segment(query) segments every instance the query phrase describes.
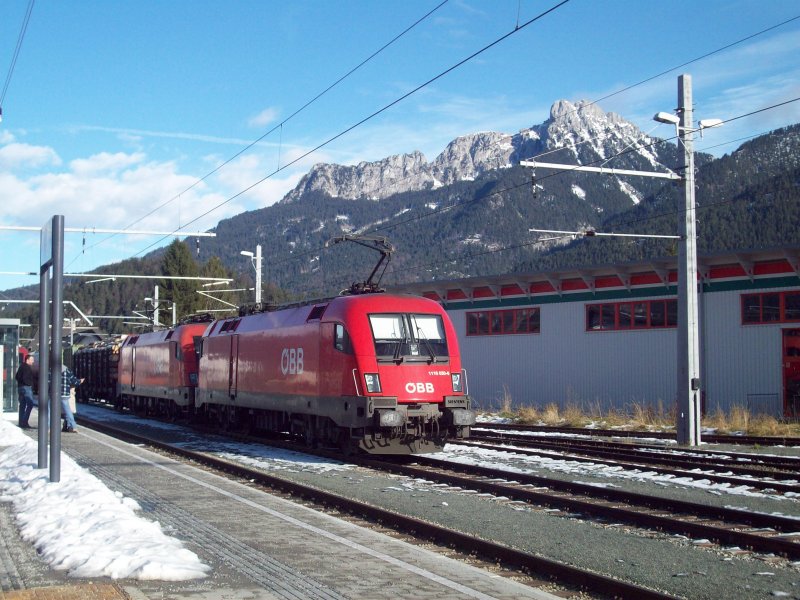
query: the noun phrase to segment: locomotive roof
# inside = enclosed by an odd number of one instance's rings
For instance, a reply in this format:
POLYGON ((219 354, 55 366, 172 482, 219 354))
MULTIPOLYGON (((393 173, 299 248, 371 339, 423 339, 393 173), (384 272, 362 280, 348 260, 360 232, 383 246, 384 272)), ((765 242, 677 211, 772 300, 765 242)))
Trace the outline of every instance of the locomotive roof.
POLYGON ((184 323, 171 328, 131 335, 128 336, 124 343, 125 346, 155 344, 166 341, 180 341, 184 343, 191 341, 194 335, 201 335, 207 326, 206 322, 200 322, 196 323, 184 323))
POLYGON ((209 325, 204 334, 205 337, 229 334, 233 332, 265 327, 269 329, 301 325, 309 321, 318 320, 322 321, 346 319, 356 312, 386 313, 399 312, 426 312, 441 313, 443 309, 438 303, 420 296, 401 294, 381 294, 344 295, 299 305, 288 306, 283 309, 253 313, 219 320, 209 325))

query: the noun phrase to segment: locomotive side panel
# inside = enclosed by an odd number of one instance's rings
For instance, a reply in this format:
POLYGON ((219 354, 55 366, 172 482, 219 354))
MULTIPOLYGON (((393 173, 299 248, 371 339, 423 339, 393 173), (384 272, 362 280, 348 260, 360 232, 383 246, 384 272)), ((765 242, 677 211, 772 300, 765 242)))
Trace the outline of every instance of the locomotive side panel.
POLYGON ((197 376, 197 362, 194 350, 194 335, 201 335, 207 324, 192 323, 178 326, 174 329, 143 334, 129 338, 120 350, 119 371, 119 385, 120 395, 130 403, 132 402, 138 407, 150 408, 161 400, 172 401, 177 407, 187 407, 193 405, 197 376))
POLYGON ((244 317, 239 327, 231 333, 220 332, 204 339, 202 354, 200 358, 200 389, 197 396, 197 403, 226 404, 251 408, 277 408, 268 404, 271 397, 309 397, 319 395, 319 383, 318 322, 275 328, 261 328, 270 324, 260 314, 249 317, 244 317))

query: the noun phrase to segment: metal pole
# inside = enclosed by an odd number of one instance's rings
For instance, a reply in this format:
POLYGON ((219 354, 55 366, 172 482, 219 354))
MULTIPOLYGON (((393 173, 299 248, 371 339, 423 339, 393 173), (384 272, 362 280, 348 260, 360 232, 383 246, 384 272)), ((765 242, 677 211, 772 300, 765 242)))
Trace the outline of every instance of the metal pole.
POLYGON ((256 274, 255 285, 255 303, 261 303, 262 273, 262 254, 261 256, 262 248, 260 244, 256 246, 255 263, 256 274))
POLYGON ((50 306, 49 302, 50 294, 49 286, 50 266, 42 269, 40 275, 39 338, 39 345, 38 404, 38 459, 37 468, 44 469, 48 467, 48 434, 49 400, 48 374, 49 366, 49 314, 50 306))
POLYGON ((51 398, 50 415, 50 483, 56 483, 60 481, 61 423, 62 340, 63 316, 63 299, 64 219, 64 215, 55 215, 53 219, 52 236, 53 268, 51 318, 51 377, 50 394, 51 398))
POLYGON ((678 77, 678 111, 680 116, 679 139, 685 154, 685 171, 683 181, 685 195, 684 228, 678 261, 678 320, 677 411, 678 415, 677 432, 677 442, 682 445, 694 446, 700 444, 700 391, 697 260, 693 136, 692 88, 690 75, 684 74, 678 77))
POLYGON ((160 326, 159 319, 159 286, 155 284, 153 301, 154 303, 154 312, 153 329, 154 331, 160 326))

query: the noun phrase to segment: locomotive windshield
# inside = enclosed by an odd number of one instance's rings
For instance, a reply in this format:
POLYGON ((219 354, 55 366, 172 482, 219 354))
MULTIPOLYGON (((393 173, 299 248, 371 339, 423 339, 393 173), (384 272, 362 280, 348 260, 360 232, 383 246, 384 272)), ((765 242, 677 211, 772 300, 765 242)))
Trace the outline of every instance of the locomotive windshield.
POLYGON ((446 360, 449 356, 443 323, 440 315, 430 314, 374 314, 369 316, 378 360, 401 362, 405 360, 413 361, 417 360, 433 362, 446 360))

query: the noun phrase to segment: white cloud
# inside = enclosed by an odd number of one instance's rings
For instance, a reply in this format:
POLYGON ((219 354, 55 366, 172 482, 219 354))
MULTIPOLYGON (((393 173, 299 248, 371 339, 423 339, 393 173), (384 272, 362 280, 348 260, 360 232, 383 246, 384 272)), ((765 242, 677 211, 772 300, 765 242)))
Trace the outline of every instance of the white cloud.
POLYGON ((0 147, 0 169, 21 168, 30 168, 39 167, 47 165, 57 165, 61 164, 61 160, 58 155, 52 148, 12 142, 12 143, 0 147))
MULTIPOLYGON (((278 171, 277 156, 267 156, 255 154, 241 156, 228 164, 218 174, 218 181, 224 189, 230 190, 231 194, 235 194, 243 190, 247 190, 243 195, 251 205, 250 209, 269 206, 281 200, 285 194, 296 186, 302 176, 308 169, 310 165, 307 161, 301 160, 287 169, 278 171)), ((280 161, 284 165, 302 155, 302 150, 295 148, 290 148, 280 161)))
POLYGON ((90 175, 94 173, 115 172, 143 161, 145 157, 143 153, 127 154, 121 152, 113 153, 103 152, 84 159, 76 159, 70 162, 70 166, 73 172, 77 174, 90 175))
POLYGON ((226 138, 202 134, 168 131, 147 130, 123 128, 118 128, 88 125, 83 125, 72 129, 71 131, 77 133, 84 131, 103 132, 117 134, 121 139, 134 140, 140 140, 146 137, 170 139, 176 139, 210 143, 227 145, 246 146, 254 141, 242 138, 226 138))
POLYGON ((277 118, 279 113, 278 109, 272 107, 268 107, 252 118, 248 122, 249 127, 264 127, 275 121, 277 118))

